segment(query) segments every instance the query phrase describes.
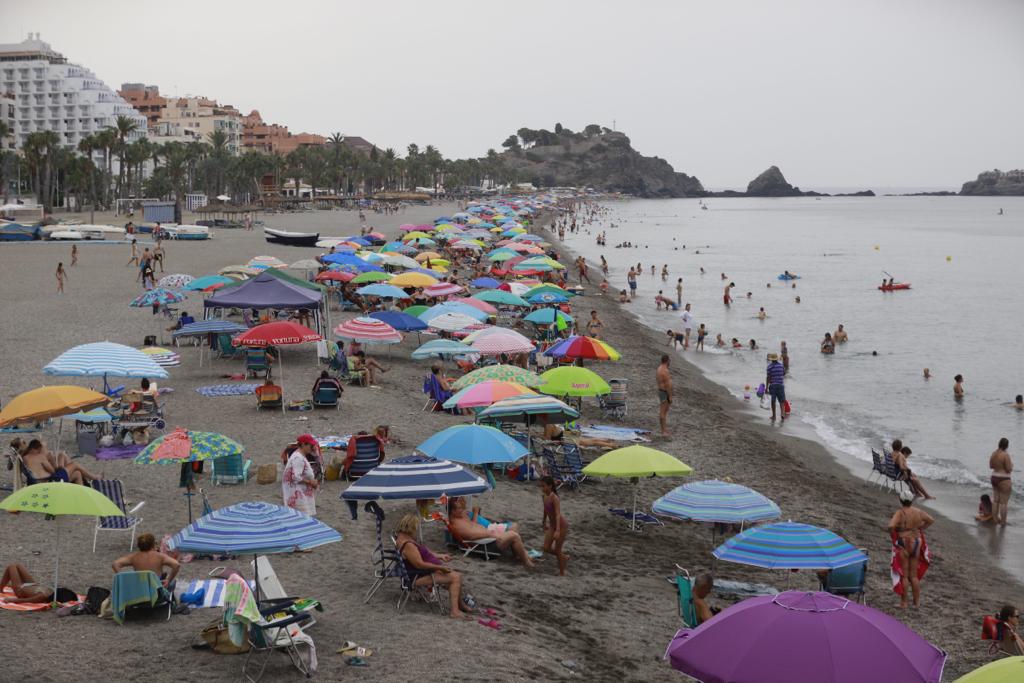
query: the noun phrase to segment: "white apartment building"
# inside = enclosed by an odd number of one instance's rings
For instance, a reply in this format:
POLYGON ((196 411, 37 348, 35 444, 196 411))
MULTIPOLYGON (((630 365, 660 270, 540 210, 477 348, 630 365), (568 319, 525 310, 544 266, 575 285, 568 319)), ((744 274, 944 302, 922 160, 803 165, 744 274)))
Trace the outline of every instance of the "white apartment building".
POLYGON ((54 51, 49 44, 40 40, 38 33, 31 34, 22 43, 0 44, 0 92, 10 92, 15 96, 16 120, 15 143, 20 148, 29 134, 39 131, 52 131, 57 133, 63 145, 76 148, 82 137, 116 125, 117 116, 124 116, 134 119, 138 125, 137 131, 130 136, 130 141, 147 135, 147 119, 87 68, 68 62, 64 56, 54 51))
POLYGON ((16 103, 16 99, 13 94, 0 90, 0 123, 5 124, 8 131, 10 131, 9 135, 0 138, 0 150, 12 150, 16 148, 17 113, 16 103))

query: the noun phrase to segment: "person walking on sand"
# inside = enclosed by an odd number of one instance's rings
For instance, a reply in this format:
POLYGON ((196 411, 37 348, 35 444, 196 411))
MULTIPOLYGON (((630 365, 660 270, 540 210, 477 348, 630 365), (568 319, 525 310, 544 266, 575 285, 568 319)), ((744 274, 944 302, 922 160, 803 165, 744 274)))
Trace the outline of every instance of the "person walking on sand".
POLYGON ((565 575, 568 557, 563 550, 564 542, 568 532, 569 525, 561 510, 560 500, 553 477, 546 476, 541 478, 541 486, 543 501, 543 527, 545 534, 544 539, 543 552, 554 555, 557 559, 560 577, 565 575))
POLYGON ((735 287, 735 283, 731 282, 724 288, 723 298, 723 302, 726 307, 729 307, 732 301, 731 293, 731 289, 735 287))
POLYGON ((785 368, 779 360, 778 354, 774 353, 769 353, 767 357, 769 362, 767 368, 765 384, 771 400, 771 419, 774 423, 776 419, 776 403, 778 403, 781 420, 786 420, 784 405, 786 399, 784 385, 785 368))
POLYGON ((927 513, 913 506, 914 497, 911 492, 905 491, 900 494, 901 508, 894 513, 887 527, 892 535, 900 570, 901 603, 899 608, 906 609, 908 600, 907 585, 909 581, 914 607, 918 607, 920 602, 920 587, 919 564, 924 555, 924 538, 922 532, 934 523, 934 519, 927 513))
POLYGON ((661 357, 661 362, 656 372, 656 380, 659 399, 660 403, 659 410, 659 422, 662 436, 668 436, 670 435, 667 429, 667 415, 671 404, 672 396, 672 382, 669 368, 670 362, 670 356, 664 353, 661 357))
POLYGON ((64 287, 65 283, 68 279, 68 276, 63 266, 63 262, 59 262, 55 274, 57 282, 57 293, 64 293, 64 287))
POLYGON ((78 253, 77 244, 73 244, 71 252, 71 262, 70 264, 72 268, 77 265, 78 259, 78 253))
POLYGON ((126 265, 129 266, 133 264, 138 265, 139 263, 139 257, 137 249, 137 240, 132 238, 130 247, 131 249, 131 255, 130 259, 126 265))
POLYGON ((691 304, 687 303, 684 307, 684 309, 680 316, 684 329, 684 338, 683 349, 688 351, 689 345, 689 341, 694 319, 691 310, 691 304))
POLYGON ((1008 503, 1012 492, 1012 472, 1013 468, 1012 461, 1008 452, 1009 441, 1005 437, 1000 439, 997 449, 990 456, 990 468, 992 472, 990 479, 993 490, 993 511, 992 516, 995 523, 1003 526, 1007 524, 1008 503))

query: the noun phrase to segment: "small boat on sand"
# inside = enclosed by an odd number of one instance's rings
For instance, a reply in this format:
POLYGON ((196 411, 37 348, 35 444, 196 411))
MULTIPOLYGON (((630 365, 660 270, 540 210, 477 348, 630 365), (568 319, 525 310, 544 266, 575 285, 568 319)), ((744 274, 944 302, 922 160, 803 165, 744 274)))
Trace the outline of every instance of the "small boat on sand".
POLYGON ((266 242, 292 246, 311 247, 315 247, 319 237, 319 233, 307 233, 295 232, 264 228, 266 242))
POLYGON ((205 226, 182 224, 161 225, 162 234, 168 239, 183 240, 207 240, 211 237, 209 228, 205 226))

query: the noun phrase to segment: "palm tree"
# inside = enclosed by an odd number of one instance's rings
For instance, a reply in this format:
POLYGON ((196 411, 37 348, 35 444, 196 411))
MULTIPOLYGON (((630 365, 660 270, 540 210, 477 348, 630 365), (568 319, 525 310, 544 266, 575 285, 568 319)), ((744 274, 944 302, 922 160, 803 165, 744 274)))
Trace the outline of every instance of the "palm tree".
POLYGON ((112 176, 112 153, 117 144, 116 134, 113 128, 108 127, 99 131, 92 136, 96 141, 96 149, 102 151, 104 156, 104 162, 105 174, 103 190, 103 206, 110 207, 109 194, 112 176))
POLYGON ((3 148, 3 144, 5 139, 13 133, 12 129, 8 126, 6 122, 0 121, 0 186, 2 190, 3 203, 9 203, 9 186, 7 180, 7 170, 9 159, 14 155, 3 148))
POLYGON ((117 140, 117 144, 116 148, 119 155, 119 172, 117 184, 117 199, 123 199, 123 187, 125 183, 126 171, 125 163, 127 151, 127 138, 138 129, 138 123, 129 117, 123 116, 118 116, 112 129, 114 132, 117 140))
POLYGON ((98 150, 99 145, 95 135, 86 135, 81 138, 78 145, 78 149, 85 157, 89 162, 88 171, 89 177, 90 223, 95 223, 95 218, 96 193, 95 191, 95 165, 93 162, 93 153, 98 150))
POLYGON ((209 163, 208 167, 213 177, 208 179, 213 181, 211 195, 218 196, 223 194, 225 182, 225 176, 231 155, 228 145, 229 140, 227 135, 222 129, 217 129, 207 135, 207 141, 211 148, 208 159, 209 163))
POLYGON ((28 135, 23 146, 23 152, 34 177, 34 190, 45 212, 52 212, 52 195, 55 155, 60 143, 57 133, 50 131, 38 131, 28 135))
POLYGON ((186 185, 189 174, 190 152, 187 146, 176 142, 171 142, 164 146, 163 156, 165 160, 164 169, 167 180, 175 196, 175 222, 180 223, 182 218, 182 202, 186 189, 186 185))

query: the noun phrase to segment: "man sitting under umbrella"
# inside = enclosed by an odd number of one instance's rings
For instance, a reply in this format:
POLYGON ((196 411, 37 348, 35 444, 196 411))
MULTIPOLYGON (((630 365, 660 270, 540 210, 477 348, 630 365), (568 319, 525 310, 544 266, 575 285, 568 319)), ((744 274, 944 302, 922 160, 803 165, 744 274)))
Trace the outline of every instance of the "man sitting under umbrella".
POLYGON ((113 562, 112 569, 116 573, 128 568, 134 571, 151 571, 160 577, 165 588, 172 590, 174 581, 180 569, 180 563, 172 557, 160 551, 156 546, 155 536, 149 533, 143 533, 137 539, 137 551, 119 558, 113 562))
POLYGON ((465 498, 457 497, 451 500, 449 504, 449 521, 452 534, 465 541, 474 541, 489 538, 496 538, 496 544, 500 550, 511 549, 519 561, 527 568, 532 568, 535 563, 530 558, 521 537, 516 529, 516 524, 509 525, 493 523, 486 527, 471 519, 467 513, 465 498))

